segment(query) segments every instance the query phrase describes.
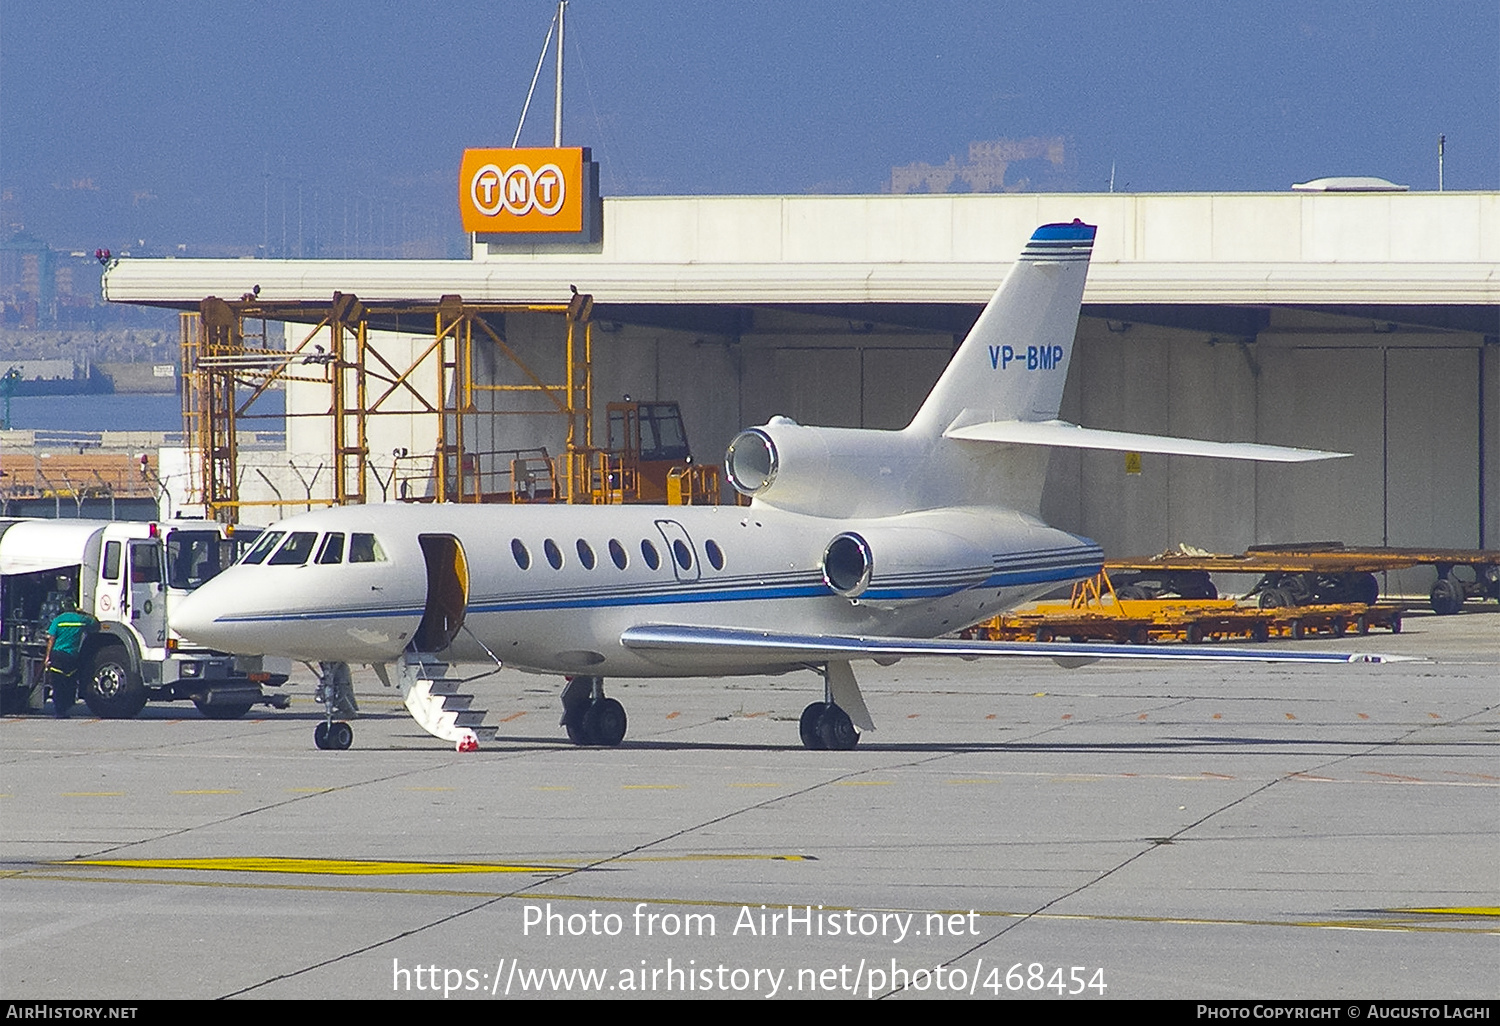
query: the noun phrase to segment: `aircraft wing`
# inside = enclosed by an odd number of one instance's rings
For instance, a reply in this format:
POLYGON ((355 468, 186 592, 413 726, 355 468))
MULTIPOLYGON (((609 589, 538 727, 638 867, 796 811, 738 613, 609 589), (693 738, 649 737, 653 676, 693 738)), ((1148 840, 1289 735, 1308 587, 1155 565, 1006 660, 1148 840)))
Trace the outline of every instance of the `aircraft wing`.
POLYGON ((1375 663, 1421 661, 1419 657, 1377 654, 1237 648, 1214 645, 1186 646, 1127 645, 1094 643, 1019 643, 802 634, 693 625, 647 624, 626 629, 620 641, 628 649, 663 665, 700 665, 707 661, 757 663, 818 664, 834 661, 865 659, 887 662, 902 658, 943 656, 970 659, 990 657, 1017 657, 1050 658, 1070 667, 1102 659, 1219 662, 1375 663))
POLYGON ((944 433, 945 437, 967 441, 979 441, 1176 455, 1200 456, 1274 462, 1301 462, 1346 457, 1345 453, 1252 443, 1233 443, 1087 428, 1061 420, 1032 422, 1009 420, 950 427, 944 433))

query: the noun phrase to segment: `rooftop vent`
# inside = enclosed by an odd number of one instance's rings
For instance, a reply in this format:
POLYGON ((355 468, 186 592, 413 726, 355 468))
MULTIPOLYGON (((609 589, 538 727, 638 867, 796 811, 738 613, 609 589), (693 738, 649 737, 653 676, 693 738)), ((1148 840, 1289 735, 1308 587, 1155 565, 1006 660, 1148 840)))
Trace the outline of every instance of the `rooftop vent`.
POLYGON ((1365 176, 1345 176, 1343 177, 1328 177, 1292 185, 1292 190, 1304 192, 1347 193, 1392 192, 1407 192, 1409 187, 1405 185, 1399 185, 1381 178, 1365 176))

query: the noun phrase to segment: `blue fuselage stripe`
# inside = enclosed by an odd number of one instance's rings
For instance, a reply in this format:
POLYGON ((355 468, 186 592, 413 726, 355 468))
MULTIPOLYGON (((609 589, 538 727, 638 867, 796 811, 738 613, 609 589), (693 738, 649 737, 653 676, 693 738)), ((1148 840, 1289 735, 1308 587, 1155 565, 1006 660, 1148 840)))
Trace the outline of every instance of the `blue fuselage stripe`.
MULTIPOLYGON (((507 599, 475 597, 468 606, 469 615, 588 608, 609 608, 829 597, 836 593, 816 574, 797 583, 770 585, 760 584, 735 586, 727 582, 716 585, 702 581, 660 583, 656 594, 631 591, 606 596, 593 591, 507 599)), ((1101 557, 1088 552, 1085 562, 1055 560, 1031 560, 1028 567, 999 570, 978 583, 971 577, 919 586, 872 588, 859 597, 872 601, 908 601, 940 597, 978 588, 1007 588, 1079 579, 1097 574, 1102 567, 1101 557)), ((220 617, 218 623, 290 623, 372 618, 419 617, 425 612, 421 606, 404 605, 397 607, 372 607, 220 617)))

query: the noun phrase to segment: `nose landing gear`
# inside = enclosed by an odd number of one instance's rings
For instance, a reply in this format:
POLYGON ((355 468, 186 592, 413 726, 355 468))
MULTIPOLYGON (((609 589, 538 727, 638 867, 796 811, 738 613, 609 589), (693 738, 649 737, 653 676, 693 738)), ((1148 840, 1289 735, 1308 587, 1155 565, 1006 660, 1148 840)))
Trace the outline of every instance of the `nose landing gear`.
POLYGON ((349 669, 345 662, 319 663, 316 669, 319 681, 315 691, 315 698, 324 708, 324 721, 315 728, 314 739, 316 747, 322 750, 347 750, 352 746, 353 728, 346 722, 334 719, 335 712, 353 716, 357 711, 349 669))
POLYGON ((352 727, 345 721, 327 721, 315 727, 314 736, 315 744, 319 749, 328 750, 347 750, 352 746, 353 732, 352 727))

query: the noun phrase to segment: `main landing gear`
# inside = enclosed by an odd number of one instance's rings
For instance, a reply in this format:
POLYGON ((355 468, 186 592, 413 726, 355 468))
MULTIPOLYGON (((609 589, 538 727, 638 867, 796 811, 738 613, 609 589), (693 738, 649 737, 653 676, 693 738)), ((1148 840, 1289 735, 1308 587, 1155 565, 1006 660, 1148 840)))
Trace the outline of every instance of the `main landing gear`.
POLYGON ((799 736, 804 747, 811 750, 849 751, 855 748, 861 738, 850 711, 855 714, 866 729, 871 729, 873 725, 849 663, 836 660, 817 670, 824 679, 824 701, 811 703, 804 709, 799 722, 799 736))
POLYGON ((799 722, 799 734, 804 747, 811 750, 826 750, 847 751, 856 747, 860 735, 855 729, 849 714, 837 704, 830 702, 813 702, 804 709, 799 722))
POLYGON ((604 695, 602 677, 576 676, 568 678, 562 694, 563 713, 559 724, 565 728, 569 740, 578 746, 613 747, 620 745, 627 731, 627 716, 621 703, 604 695))

